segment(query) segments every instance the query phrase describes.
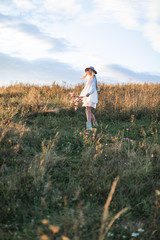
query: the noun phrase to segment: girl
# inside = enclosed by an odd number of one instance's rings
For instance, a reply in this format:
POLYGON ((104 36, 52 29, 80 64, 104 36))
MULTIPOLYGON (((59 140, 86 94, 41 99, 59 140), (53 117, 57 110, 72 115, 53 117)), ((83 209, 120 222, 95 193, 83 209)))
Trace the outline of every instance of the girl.
POLYGON ((81 91, 80 96, 81 97, 82 97, 83 104, 82 106, 86 107, 86 115, 87 119, 86 126, 86 130, 92 130, 92 125, 91 120, 93 121, 93 125, 96 126, 98 126, 98 124, 94 115, 91 111, 92 111, 92 108, 96 108, 96 104, 98 103, 98 95, 97 91, 99 91, 98 85, 97 83, 97 79, 95 75, 97 73, 93 67, 91 66, 85 69, 86 74, 80 79, 82 79, 86 78, 86 81, 87 79, 84 89, 81 91))

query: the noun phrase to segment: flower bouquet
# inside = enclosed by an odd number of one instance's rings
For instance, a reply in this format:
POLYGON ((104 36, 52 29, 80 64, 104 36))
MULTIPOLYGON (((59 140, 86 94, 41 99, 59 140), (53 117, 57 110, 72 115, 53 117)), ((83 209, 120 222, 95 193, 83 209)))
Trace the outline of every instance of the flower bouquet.
POLYGON ((83 96, 78 96, 73 92, 71 92, 69 93, 72 98, 75 98, 69 102, 72 104, 74 104, 74 108, 76 112, 77 111, 79 102, 82 100, 83 96))

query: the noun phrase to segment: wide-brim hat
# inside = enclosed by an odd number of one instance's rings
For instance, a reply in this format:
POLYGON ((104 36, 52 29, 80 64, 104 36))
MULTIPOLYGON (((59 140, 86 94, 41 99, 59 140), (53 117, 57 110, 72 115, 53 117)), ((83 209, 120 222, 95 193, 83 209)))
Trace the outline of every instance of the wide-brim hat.
POLYGON ((86 67, 85 72, 89 71, 90 68, 96 75, 97 73, 98 72, 94 69, 95 68, 91 66, 87 68, 86 67))

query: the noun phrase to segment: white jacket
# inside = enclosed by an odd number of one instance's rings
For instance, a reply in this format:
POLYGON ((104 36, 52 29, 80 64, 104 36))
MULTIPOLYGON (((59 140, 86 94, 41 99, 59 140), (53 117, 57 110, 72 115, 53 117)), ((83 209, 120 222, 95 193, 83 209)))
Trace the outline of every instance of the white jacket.
POLYGON ((87 96, 85 95, 88 93, 90 94, 89 97, 84 97, 83 100, 83 101, 87 101, 87 102, 89 101, 94 103, 98 103, 98 96, 96 86, 96 80, 97 82, 95 75, 92 80, 91 78, 93 78, 89 75, 87 75, 86 79, 86 83, 84 89, 81 91, 80 96, 87 96))

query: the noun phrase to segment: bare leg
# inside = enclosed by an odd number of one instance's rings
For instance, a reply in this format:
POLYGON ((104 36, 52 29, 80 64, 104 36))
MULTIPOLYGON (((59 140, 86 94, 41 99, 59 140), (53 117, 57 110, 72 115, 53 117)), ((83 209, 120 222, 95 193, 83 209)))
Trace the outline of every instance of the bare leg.
POLYGON ((91 121, 91 107, 86 106, 86 113, 87 121, 91 121))
POLYGON ((93 113, 91 113, 91 120, 94 122, 96 122, 96 119, 93 113))
POLYGON ((88 107, 86 105, 86 116, 88 122, 88 107))

